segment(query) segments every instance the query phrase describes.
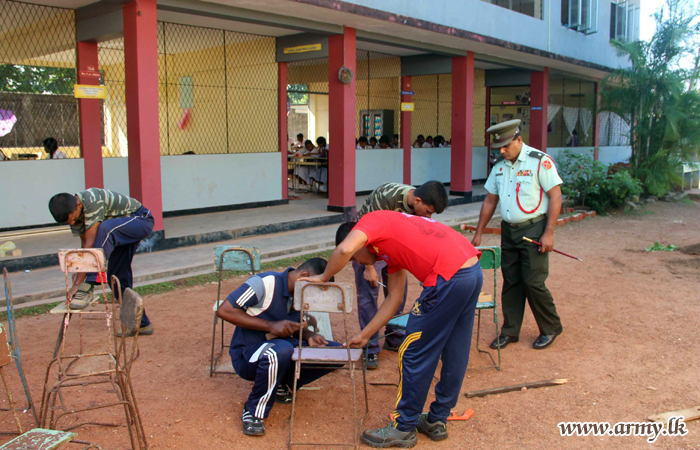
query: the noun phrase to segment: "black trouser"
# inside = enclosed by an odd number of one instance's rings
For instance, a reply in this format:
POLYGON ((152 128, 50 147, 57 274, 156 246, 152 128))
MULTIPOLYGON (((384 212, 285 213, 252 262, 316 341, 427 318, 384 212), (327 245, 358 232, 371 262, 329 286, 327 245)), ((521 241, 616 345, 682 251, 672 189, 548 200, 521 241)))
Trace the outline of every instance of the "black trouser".
POLYGON ((514 337, 519 337, 524 314, 526 298, 529 304, 542 335, 553 335, 561 333, 563 329, 551 294, 545 284, 548 274, 548 253, 540 254, 538 246, 523 240, 523 236, 539 241, 546 227, 547 220, 542 220, 536 223, 514 228, 506 222, 501 222, 502 234, 501 240, 502 254, 502 270, 504 281, 502 295, 502 306, 504 318, 501 334, 514 337))

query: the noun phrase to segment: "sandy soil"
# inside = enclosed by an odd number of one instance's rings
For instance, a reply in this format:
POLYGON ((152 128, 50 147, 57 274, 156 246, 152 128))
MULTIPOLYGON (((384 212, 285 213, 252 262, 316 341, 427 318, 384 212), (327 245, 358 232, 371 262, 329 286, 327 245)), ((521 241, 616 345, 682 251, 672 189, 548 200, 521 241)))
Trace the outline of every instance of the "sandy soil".
MULTIPOLYGON (((700 321, 700 205, 655 203, 635 214, 620 214, 572 223, 557 231, 555 243, 559 249, 584 258, 582 263, 553 254, 549 283, 564 324, 564 334, 547 350, 537 351, 530 348, 539 333, 531 314, 527 311, 520 342, 503 350, 503 370, 468 370, 462 392, 556 378, 571 379, 563 386, 470 399, 461 397, 455 409, 460 413, 470 407, 476 412, 470 421, 449 423, 450 439, 436 444, 419 435, 419 447, 440 449, 487 448, 647 448, 643 437, 560 437, 557 424, 563 421, 644 421, 647 415, 700 405, 700 356, 697 332, 700 321), (647 253, 643 250, 655 241, 687 248, 691 251, 647 253)), ((245 447, 250 450, 286 448, 291 406, 277 404, 266 422, 267 436, 249 439, 241 433, 240 414, 251 385, 234 375, 207 376, 216 285, 208 285, 146 297, 147 310, 155 325, 157 334, 140 339, 142 355, 134 366, 133 380, 151 448, 209 449, 245 447)), ((352 438, 352 416, 349 376, 346 371, 328 376, 315 383, 321 390, 301 391, 295 429, 298 439, 329 441, 352 438)), ((40 401, 43 378, 53 348, 61 317, 46 315, 18 320, 24 366, 36 401, 40 401)), ((370 413, 365 426, 384 426, 395 401, 395 387, 370 386, 370 413)), ((78 429, 80 439, 96 441, 106 449, 127 448, 127 430, 91 426, 78 429)), ((659 437, 655 448, 700 448, 700 421, 689 423, 686 437, 659 437)), ((398 378, 396 353, 382 352, 379 370, 368 373, 369 381, 395 382, 398 378)), ((122 410, 97 411, 88 417, 102 421, 124 419, 122 410)), ((484 344, 496 337, 490 313, 486 313, 484 344)), ((99 321, 85 324, 87 341, 98 340, 99 321)), ((489 358, 476 352, 473 343, 470 368, 487 364, 489 358)), ((10 413, 0 413, 3 431, 12 429, 10 413)), ((409 298, 414 300, 421 290, 416 280, 411 279, 409 298)), ((20 396, 14 369, 8 369, 16 398, 20 396)), ((227 280, 224 292, 232 291, 243 279, 227 280)), ((105 399, 84 389, 77 398, 105 399)), ((338 278, 350 282, 352 271, 347 267, 338 278)), ((485 236, 484 245, 497 244, 499 236, 485 236)), ((231 367, 228 357, 224 355, 222 367, 231 367)), ((77 337, 74 329, 68 339, 74 344, 77 337)), ((356 331, 357 320, 348 320, 356 331)), ((75 419, 66 419, 65 427, 75 419)))

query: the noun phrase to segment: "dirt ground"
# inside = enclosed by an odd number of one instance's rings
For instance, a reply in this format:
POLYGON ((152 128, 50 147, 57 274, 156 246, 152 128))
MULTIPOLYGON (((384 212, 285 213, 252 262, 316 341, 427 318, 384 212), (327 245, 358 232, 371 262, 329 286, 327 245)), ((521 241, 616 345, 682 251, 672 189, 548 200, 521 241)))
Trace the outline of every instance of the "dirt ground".
MULTIPOLYGON (((584 259, 583 263, 552 254, 549 284, 564 325, 564 332, 550 348, 540 352, 530 348, 539 333, 528 309, 520 341, 503 350, 503 370, 468 370, 461 392, 556 378, 569 378, 568 385, 470 399, 461 396, 455 411, 475 410, 471 421, 449 423, 450 439, 436 444, 419 434, 419 447, 440 449, 489 448, 647 448, 644 437, 561 437, 556 424, 565 421, 638 422, 653 414, 700 405, 700 355, 697 333, 700 323, 700 256, 697 251, 645 253, 644 248, 657 241, 697 250, 700 239, 700 204, 689 202, 677 204, 655 203, 634 214, 618 214, 569 224, 556 231, 555 247, 584 259)), ((241 433, 240 414, 252 384, 232 375, 208 376, 208 367, 216 286, 209 285, 146 297, 146 306, 157 333, 140 339, 142 355, 134 366, 133 381, 151 449, 211 449, 244 447, 250 450, 286 448, 291 406, 276 404, 266 424, 266 437, 250 438, 241 433)), ((295 424, 296 439, 331 441, 352 438, 352 405, 348 371, 329 375, 312 385, 321 389, 301 392, 295 424)), ((54 344, 61 317, 49 314, 17 320, 25 369, 35 400, 39 402, 44 375, 54 344)), ((385 426, 395 401, 395 386, 369 386, 370 414, 364 425, 370 427, 385 426)), ((127 448, 127 430, 91 426, 78 429, 80 439, 95 441, 105 449, 127 448)), ((688 423, 686 437, 659 437, 654 448, 700 448, 700 421, 688 423)), ((380 369, 368 374, 369 381, 395 382, 398 377, 396 353, 384 352, 380 356, 380 369)), ((122 410, 96 411, 90 417, 102 420, 123 420, 122 410)), ((496 336, 490 311, 486 313, 483 342, 487 344, 496 336)), ((473 341, 470 368, 487 364, 489 358, 475 351, 473 341)), ((421 290, 417 281, 411 278, 407 311, 421 290)), ((99 321, 85 324, 87 340, 96 339, 99 321)), ((13 429, 10 414, 0 413, 3 430, 13 429)), ((232 291, 244 278, 227 280, 224 291, 232 291)), ((348 266, 337 279, 351 282, 352 271, 348 266)), ((484 245, 497 245, 499 236, 485 236, 484 245)), ((230 368, 230 360, 226 354, 221 367, 230 368)), ((357 319, 349 320, 353 331, 358 330, 357 319)), ((75 331, 68 338, 76 342, 75 331)), ((17 387, 15 375, 9 379, 17 387)), ((75 419, 66 419, 65 427, 75 419)))

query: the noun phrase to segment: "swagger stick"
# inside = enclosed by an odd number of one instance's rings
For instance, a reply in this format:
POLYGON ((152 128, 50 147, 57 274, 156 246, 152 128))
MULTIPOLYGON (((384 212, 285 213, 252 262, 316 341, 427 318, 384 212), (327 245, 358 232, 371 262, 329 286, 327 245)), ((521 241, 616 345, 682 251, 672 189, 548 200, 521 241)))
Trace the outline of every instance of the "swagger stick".
MULTIPOLYGON (((552 249, 552 251, 560 254, 567 257, 583 262, 582 259, 568 254, 555 249, 552 249)), ((536 241, 530 239, 526 237, 523 237, 523 240, 534 244, 540 247, 542 246, 542 244, 536 241)))

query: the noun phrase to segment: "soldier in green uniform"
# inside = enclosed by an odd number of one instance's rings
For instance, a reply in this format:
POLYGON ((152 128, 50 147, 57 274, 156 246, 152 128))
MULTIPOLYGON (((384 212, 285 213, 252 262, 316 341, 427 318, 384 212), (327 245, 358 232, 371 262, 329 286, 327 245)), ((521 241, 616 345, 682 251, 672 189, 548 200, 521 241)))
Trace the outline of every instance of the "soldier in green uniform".
POLYGON ((532 346, 536 349, 543 349, 551 345, 563 329, 551 294, 545 284, 548 274, 548 255, 553 248, 554 232, 561 206, 561 181, 551 156, 524 144, 519 132, 520 120, 511 120, 491 127, 486 131, 494 137, 490 147, 499 150, 504 159, 494 165, 485 185, 488 194, 482 206, 476 232, 472 242, 476 246, 480 245, 483 230, 491 219, 500 200, 503 285, 502 302, 504 321, 500 334, 490 346, 495 349, 518 341, 527 299, 540 331, 540 335, 532 346), (539 241, 541 248, 522 239, 524 237, 539 241))

